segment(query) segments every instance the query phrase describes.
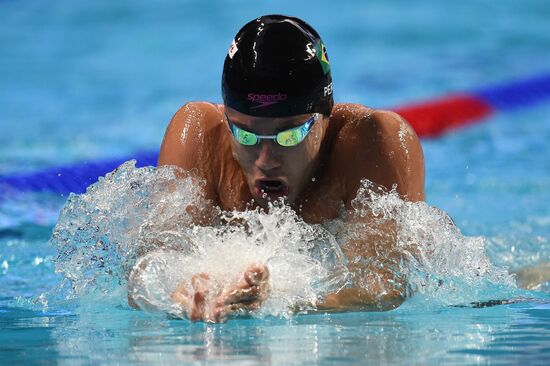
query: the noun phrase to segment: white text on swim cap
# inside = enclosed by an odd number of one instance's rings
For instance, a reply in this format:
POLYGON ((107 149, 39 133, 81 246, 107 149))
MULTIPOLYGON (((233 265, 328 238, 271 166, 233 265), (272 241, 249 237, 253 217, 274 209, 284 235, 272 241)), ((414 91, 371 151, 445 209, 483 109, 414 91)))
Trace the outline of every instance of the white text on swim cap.
POLYGON ((332 94, 333 90, 333 83, 331 82, 330 84, 323 88, 324 92, 324 96, 326 96, 332 94))

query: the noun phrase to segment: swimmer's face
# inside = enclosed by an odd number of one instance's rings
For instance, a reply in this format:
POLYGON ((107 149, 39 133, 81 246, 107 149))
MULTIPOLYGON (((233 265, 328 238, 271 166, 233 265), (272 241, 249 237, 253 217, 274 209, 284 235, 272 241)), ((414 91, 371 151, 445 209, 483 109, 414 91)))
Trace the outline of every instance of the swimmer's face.
MULTIPOLYGON (((266 207, 269 201, 275 201, 284 196, 286 202, 290 204, 294 202, 312 178, 316 168, 321 145, 328 123, 328 118, 319 113, 316 120, 304 140, 295 146, 289 147, 281 146, 274 141, 261 139, 259 144, 247 146, 241 144, 231 137, 231 143, 233 155, 241 167, 246 177, 251 194, 259 205, 266 207)), ((272 118, 250 116, 239 112, 229 107, 224 107, 228 122, 243 130, 265 136, 271 136, 283 131, 302 125, 314 114, 306 114, 287 117, 272 118)))

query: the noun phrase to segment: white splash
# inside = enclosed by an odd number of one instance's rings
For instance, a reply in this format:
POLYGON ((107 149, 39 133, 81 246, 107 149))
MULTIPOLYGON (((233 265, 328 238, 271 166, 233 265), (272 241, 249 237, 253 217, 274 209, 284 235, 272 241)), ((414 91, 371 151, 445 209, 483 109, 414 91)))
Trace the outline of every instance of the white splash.
POLYGON ((374 237, 383 242, 385 236, 392 235, 394 245, 388 245, 382 250, 372 243, 378 255, 370 258, 360 258, 365 264, 363 268, 369 271, 376 271, 392 261, 388 259, 397 252, 402 260, 395 271, 405 275, 410 293, 427 298, 432 302, 447 304, 455 304, 508 296, 515 287, 515 281, 505 268, 500 268, 492 264, 486 252, 486 239, 482 237, 465 237, 446 213, 423 202, 409 202, 401 200, 396 191, 386 192, 365 179, 353 202, 354 214, 367 219, 353 224, 344 225, 345 230, 337 232, 337 241, 344 244, 348 241, 358 237, 374 237), (389 227, 393 229, 380 233, 380 227, 389 227))
MULTIPOLYGON (((382 269, 405 275, 408 285, 404 292, 439 303, 456 304, 499 296, 514 287, 514 280, 506 271, 491 264, 485 252, 485 239, 464 237, 445 213, 424 203, 403 202, 396 192, 382 192, 366 180, 353 203, 353 210, 321 226, 307 224, 289 207, 272 207, 268 213, 258 210, 224 213, 210 210, 201 193, 201 181, 176 168, 135 168, 135 162, 129 161, 88 188, 86 194, 70 196, 55 228, 51 242, 57 249, 56 270, 64 274, 68 297, 81 297, 91 292, 99 292, 108 298, 125 292, 127 276, 139 257, 149 255, 153 264, 147 267, 144 284, 135 295, 143 304, 148 303, 168 313, 176 313, 169 296, 181 280, 205 271, 218 281, 235 281, 250 263, 260 263, 268 266, 272 291, 259 315, 290 315, 291 309, 306 308, 346 285, 350 277, 346 266, 354 267, 352 277, 356 285, 367 288, 380 284, 380 277, 367 275, 382 269), (193 217, 218 217, 212 226, 193 226, 193 217), (369 255, 354 255, 351 243, 363 241, 369 255), (399 252, 399 262, 389 260, 399 252)), ((121 296, 120 303, 127 301, 121 296)))
POLYGON ((348 275, 345 258, 333 236, 320 226, 306 224, 288 207, 273 207, 268 214, 260 210, 223 213, 220 218, 225 223, 212 226, 197 226, 192 224, 193 215, 207 211, 198 180, 176 168, 134 168, 134 162, 127 162, 92 186, 82 195, 71 195, 54 230, 51 242, 58 250, 56 267, 70 283, 70 297, 80 296, 92 290, 109 294, 116 287, 124 286, 129 272, 139 256, 154 252, 153 263, 147 267, 146 282, 134 295, 144 303, 173 314, 170 295, 180 281, 200 272, 205 272, 218 281, 236 281, 250 263, 266 264, 270 272, 271 293, 260 314, 286 315, 291 307, 313 305, 328 293, 339 290, 346 282, 348 275))

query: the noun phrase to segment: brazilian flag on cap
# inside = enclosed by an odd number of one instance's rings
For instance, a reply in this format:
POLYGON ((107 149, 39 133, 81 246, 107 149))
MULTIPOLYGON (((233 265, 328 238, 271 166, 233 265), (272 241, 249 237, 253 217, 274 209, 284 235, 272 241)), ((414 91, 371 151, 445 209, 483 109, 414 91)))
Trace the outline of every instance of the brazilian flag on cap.
POLYGON ((316 46, 316 56, 320 62, 323 70, 323 73, 326 75, 330 70, 329 61, 326 49, 321 40, 316 46))

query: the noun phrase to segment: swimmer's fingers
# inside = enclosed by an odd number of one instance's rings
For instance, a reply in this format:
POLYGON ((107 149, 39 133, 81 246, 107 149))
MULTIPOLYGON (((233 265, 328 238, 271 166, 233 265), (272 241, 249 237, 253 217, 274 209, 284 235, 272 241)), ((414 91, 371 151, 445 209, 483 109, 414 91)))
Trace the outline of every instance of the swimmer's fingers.
POLYGON ((223 305, 240 304, 246 305, 258 302, 262 302, 268 297, 270 288, 269 283, 269 273, 265 267, 266 266, 253 265, 246 270, 241 281, 241 282, 227 290, 222 294, 223 305))
POLYGON ((191 278, 191 281, 184 281, 175 289, 171 296, 173 302, 177 304, 182 308, 184 315, 192 321, 202 320, 205 319, 205 311, 207 304, 207 299, 210 292, 210 279, 207 273, 198 273, 191 278))
POLYGON ((215 322, 222 322, 229 316, 238 313, 244 313, 258 309, 262 303, 261 288, 258 286, 251 286, 247 284, 239 284, 227 290, 217 298, 211 315, 211 320, 215 322))
POLYGON ((248 268, 244 275, 245 281, 253 287, 258 287, 258 292, 255 299, 261 303, 266 300, 269 295, 271 287, 269 279, 270 275, 268 270, 266 266, 262 265, 255 264, 248 268))
POLYGON ((203 287, 207 284, 210 279, 209 275, 206 273, 202 272, 196 274, 192 276, 191 281, 192 286, 196 291, 198 287, 203 287))
POLYGON ((218 283, 214 283, 206 273, 198 273, 191 278, 190 284, 181 285, 176 289, 172 295, 173 301, 179 304, 183 307, 188 318, 192 321, 202 320, 210 322, 220 322, 225 320, 229 316, 236 314, 245 314, 258 309, 269 294, 269 273, 266 267, 262 265, 255 264, 248 267, 243 274, 241 281, 222 292, 218 283))
POLYGON ((206 303, 206 298, 204 293, 200 292, 196 292, 193 296, 191 305, 190 310, 188 314, 189 320, 194 321, 205 319, 204 318, 206 303))
POLYGON ((244 288, 236 287, 225 292, 222 296, 223 301, 223 305, 239 304, 244 303, 242 304, 252 303, 258 300, 261 294, 261 290, 260 286, 252 286, 246 285, 249 286, 244 288))
POLYGON ((268 268, 264 265, 258 264, 251 264, 247 269, 244 274, 244 279, 246 283, 252 286, 261 284, 269 280, 269 272, 268 268))
POLYGON ((240 303, 242 304, 236 304, 226 305, 224 308, 224 313, 225 317, 227 317, 232 315, 243 314, 243 315, 257 310, 261 308, 262 302, 258 301, 252 303, 246 304, 240 303))
POLYGON ((225 321, 229 317, 235 315, 243 315, 257 310, 261 307, 262 303, 261 301, 256 301, 252 303, 237 303, 225 305, 220 301, 217 305, 211 317, 212 321, 217 322, 221 322, 225 321))
POLYGON ((210 292, 209 285, 209 276, 205 273, 200 273, 193 276, 191 280, 191 283, 194 290, 191 301, 190 309, 188 313, 188 316, 191 321, 206 320, 205 311, 206 313, 207 298, 210 292))
POLYGON ((191 279, 191 289, 188 281, 181 282, 176 288, 171 295, 172 299, 175 303, 188 303, 192 293, 197 291, 197 289, 201 290, 205 287, 205 283, 209 278, 208 274, 204 273, 200 273, 195 275, 191 279))
POLYGON ((270 276, 268 268, 265 265, 255 264, 248 268, 245 272, 244 277, 245 281, 252 286, 256 286, 259 287, 259 293, 257 299, 261 302, 265 301, 269 295, 270 291, 270 284, 269 280, 270 276))
POLYGON ((187 311, 190 307, 191 303, 190 295, 188 287, 188 283, 184 282, 183 282, 178 285, 178 287, 172 292, 171 297, 172 301, 176 304, 180 305, 183 309, 187 311))

